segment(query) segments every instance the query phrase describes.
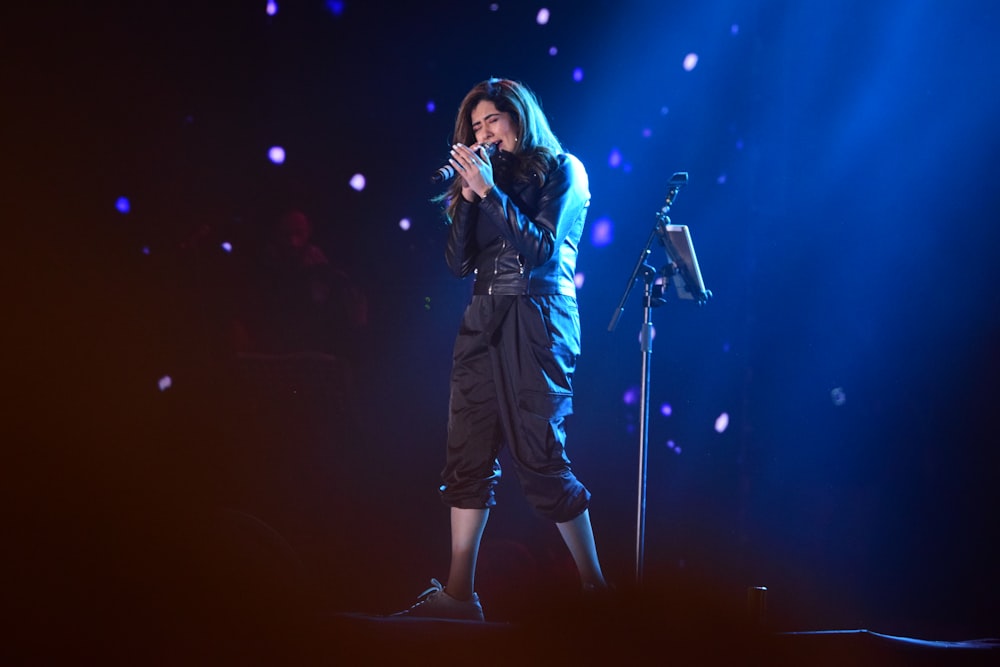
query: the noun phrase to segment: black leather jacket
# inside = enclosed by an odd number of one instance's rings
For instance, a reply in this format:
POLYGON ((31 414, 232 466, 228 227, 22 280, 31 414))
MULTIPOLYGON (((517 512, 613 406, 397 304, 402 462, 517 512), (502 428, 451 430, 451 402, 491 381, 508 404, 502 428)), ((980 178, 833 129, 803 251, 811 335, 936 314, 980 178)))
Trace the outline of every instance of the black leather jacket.
POLYGON ((515 181, 510 177, 512 156, 502 151, 493 158, 495 185, 485 198, 476 203, 461 201, 457 207, 446 246, 446 261, 451 271, 459 278, 475 272, 474 294, 511 295, 576 295, 575 282, 576 260, 590 198, 588 177, 582 163, 570 154, 560 154, 541 188, 535 180, 515 181))

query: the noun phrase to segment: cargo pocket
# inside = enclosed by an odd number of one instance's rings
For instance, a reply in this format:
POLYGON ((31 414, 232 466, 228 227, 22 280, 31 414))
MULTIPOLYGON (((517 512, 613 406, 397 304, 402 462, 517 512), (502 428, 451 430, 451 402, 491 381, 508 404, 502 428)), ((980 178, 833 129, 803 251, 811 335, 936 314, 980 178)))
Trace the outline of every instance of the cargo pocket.
POLYGON ((572 393, 540 392, 534 392, 522 391, 518 398, 519 407, 526 412, 551 422, 565 417, 573 413, 572 401, 573 397, 572 393))

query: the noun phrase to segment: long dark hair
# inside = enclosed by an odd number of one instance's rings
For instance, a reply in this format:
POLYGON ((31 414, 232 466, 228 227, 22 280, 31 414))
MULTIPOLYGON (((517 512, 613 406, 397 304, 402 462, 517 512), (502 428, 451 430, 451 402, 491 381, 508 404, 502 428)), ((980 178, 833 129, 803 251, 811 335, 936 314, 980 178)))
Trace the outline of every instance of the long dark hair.
MULTIPOLYGON (((475 142, 475 133, 472 128, 471 113, 480 102, 487 100, 494 103, 498 111, 509 114, 517 129, 517 141, 516 146, 503 149, 514 154, 514 178, 537 178, 539 186, 544 183, 545 176, 563 149, 559 141, 552 131, 548 121, 534 93, 524 84, 509 79, 491 78, 474 86, 463 99, 456 116, 452 142, 472 146, 475 142)), ((455 178, 447 190, 437 197, 434 201, 445 202, 445 214, 448 220, 452 220, 461 194, 461 178, 455 178)))

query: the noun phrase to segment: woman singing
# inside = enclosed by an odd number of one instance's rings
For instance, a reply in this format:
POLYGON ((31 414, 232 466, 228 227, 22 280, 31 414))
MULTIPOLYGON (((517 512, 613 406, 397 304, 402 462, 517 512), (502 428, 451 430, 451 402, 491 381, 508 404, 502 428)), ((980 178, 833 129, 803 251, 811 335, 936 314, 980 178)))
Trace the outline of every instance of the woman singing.
POLYGON ((457 277, 475 276, 473 295, 465 310, 454 346, 445 467, 442 472, 441 499, 450 507, 451 558, 446 587, 436 581, 403 616, 483 620, 483 610, 474 586, 479 546, 494 501, 494 489, 501 476, 498 453, 505 446, 528 501, 541 516, 554 522, 573 558, 585 590, 606 588, 588 512, 590 493, 572 472, 565 450, 565 418, 572 412, 573 376, 580 349, 580 325, 575 286, 576 259, 590 198, 587 174, 580 160, 563 150, 532 91, 517 81, 493 78, 475 85, 465 96, 456 116, 450 162, 458 175, 441 197, 450 226, 445 255, 449 268, 457 277))

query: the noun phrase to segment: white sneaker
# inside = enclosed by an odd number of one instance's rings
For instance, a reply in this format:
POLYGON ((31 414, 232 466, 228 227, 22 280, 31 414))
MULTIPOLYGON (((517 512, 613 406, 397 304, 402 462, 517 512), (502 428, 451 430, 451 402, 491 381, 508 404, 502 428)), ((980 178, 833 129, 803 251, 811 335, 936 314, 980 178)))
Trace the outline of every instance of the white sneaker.
POLYGON ((400 616, 462 620, 484 621, 484 614, 478 595, 474 592, 471 601, 460 601, 447 594, 439 581, 435 579, 431 579, 432 586, 418 596, 418 601, 407 610, 392 614, 392 616, 400 616))

